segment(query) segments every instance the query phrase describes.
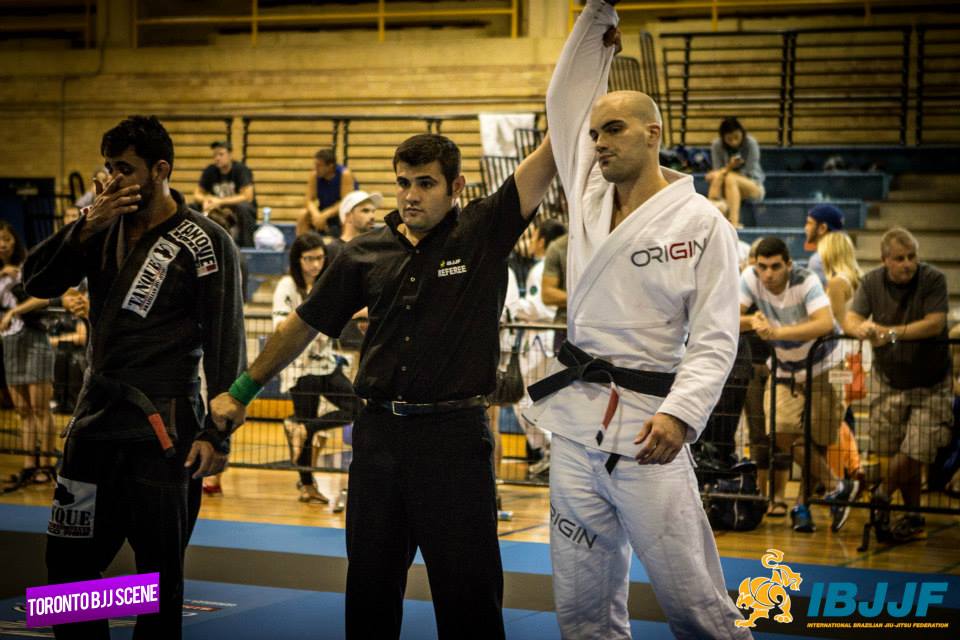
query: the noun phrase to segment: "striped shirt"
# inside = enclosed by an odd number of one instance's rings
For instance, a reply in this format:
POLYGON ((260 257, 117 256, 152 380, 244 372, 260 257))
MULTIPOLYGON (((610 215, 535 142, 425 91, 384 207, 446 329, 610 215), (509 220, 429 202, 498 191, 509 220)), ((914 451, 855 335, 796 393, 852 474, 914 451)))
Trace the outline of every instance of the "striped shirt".
MULTIPOLYGON (((831 304, 817 276, 807 269, 794 267, 791 271, 786 288, 778 296, 762 285, 753 268, 746 269, 741 275, 740 304, 748 307, 755 305, 767 318, 772 326, 777 327, 795 325, 808 320, 813 313, 831 304)), ((776 340, 769 342, 775 350, 780 371, 795 376, 799 381, 805 377, 806 360, 815 341, 796 341, 776 340)), ((818 374, 828 363, 826 359, 836 346, 837 341, 830 341, 817 351, 814 357, 814 375, 818 374)))

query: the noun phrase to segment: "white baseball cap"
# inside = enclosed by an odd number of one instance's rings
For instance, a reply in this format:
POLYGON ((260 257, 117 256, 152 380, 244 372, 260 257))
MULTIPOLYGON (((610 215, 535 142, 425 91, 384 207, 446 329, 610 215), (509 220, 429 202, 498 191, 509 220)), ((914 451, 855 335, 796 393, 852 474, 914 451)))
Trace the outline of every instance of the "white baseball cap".
POLYGON ((341 201, 339 211, 339 217, 342 224, 345 220, 346 215, 358 205, 368 200, 372 202, 377 209, 382 205, 383 197, 379 192, 370 193, 360 190, 349 192, 341 201))

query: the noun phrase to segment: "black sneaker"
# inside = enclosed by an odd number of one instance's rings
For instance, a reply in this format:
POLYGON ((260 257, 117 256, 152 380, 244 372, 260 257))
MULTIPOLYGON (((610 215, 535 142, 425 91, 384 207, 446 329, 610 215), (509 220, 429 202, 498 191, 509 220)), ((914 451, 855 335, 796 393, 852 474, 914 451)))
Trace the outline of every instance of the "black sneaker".
MULTIPOLYGON (((824 500, 829 503, 852 503, 856 498, 859 493, 860 484, 858 480, 854 479, 842 479, 838 488, 831 492, 825 495, 824 500)), ((832 518, 831 530, 837 532, 843 527, 849 516, 851 509, 850 504, 830 504, 830 510, 832 518)))
POLYGON ((890 529, 893 542, 900 543, 926 539, 927 535, 925 529, 925 518, 920 515, 907 513, 897 519, 890 529))
POLYGON ((889 543, 894 541, 890 525, 890 503, 889 499, 882 495, 874 495, 871 501, 870 514, 870 521, 873 525, 877 541, 883 543, 889 543))

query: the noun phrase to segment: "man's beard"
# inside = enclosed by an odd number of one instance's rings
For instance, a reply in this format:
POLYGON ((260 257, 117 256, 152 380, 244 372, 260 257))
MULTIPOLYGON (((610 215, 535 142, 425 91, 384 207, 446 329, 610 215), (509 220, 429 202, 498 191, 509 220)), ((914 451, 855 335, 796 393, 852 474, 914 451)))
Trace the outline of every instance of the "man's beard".
POLYGON ((152 203, 156 192, 152 183, 148 182, 139 184, 140 190, 139 194, 141 198, 137 204, 137 208, 134 213, 138 215, 148 210, 152 203))

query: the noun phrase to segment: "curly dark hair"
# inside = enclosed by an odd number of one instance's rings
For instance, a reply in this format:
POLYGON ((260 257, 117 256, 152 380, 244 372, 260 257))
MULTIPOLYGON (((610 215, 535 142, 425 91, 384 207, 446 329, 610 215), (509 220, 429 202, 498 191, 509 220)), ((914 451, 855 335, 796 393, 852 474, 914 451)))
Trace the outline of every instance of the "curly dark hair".
POLYGON ((101 154, 104 158, 122 154, 126 149, 132 146, 137 156, 143 159, 150 169, 159 161, 164 160, 169 164, 172 172, 174 161, 174 150, 172 140, 165 128, 155 116, 145 116, 135 115, 130 116, 108 131, 103 136, 101 144, 101 154))

